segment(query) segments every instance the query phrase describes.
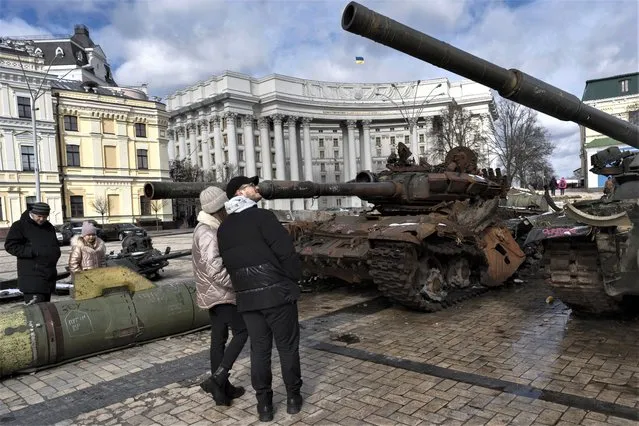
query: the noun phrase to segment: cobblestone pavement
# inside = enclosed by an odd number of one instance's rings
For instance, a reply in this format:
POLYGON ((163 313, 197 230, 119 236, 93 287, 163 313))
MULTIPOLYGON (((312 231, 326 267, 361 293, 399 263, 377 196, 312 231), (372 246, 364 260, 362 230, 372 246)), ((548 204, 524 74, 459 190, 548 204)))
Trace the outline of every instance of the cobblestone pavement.
MULTIPOLYGON (((279 361, 274 350, 275 424, 288 425, 420 425, 440 424, 461 425, 562 425, 639 424, 639 323, 635 321, 589 320, 574 318, 562 303, 545 304, 549 291, 540 281, 533 281, 488 293, 444 311, 431 314, 416 313, 384 302, 373 289, 347 287, 325 292, 303 294, 300 304, 302 331, 301 352, 305 402, 301 413, 291 416, 285 412, 285 391, 279 376, 279 361)), ((34 373, 0 381, 0 424, 123 425, 257 424, 254 395, 251 391, 247 346, 235 365, 231 380, 249 390, 230 407, 219 407, 197 385, 210 374, 208 364, 208 330, 96 356, 34 373)), ((168 281, 189 268, 175 261, 175 271, 167 270, 168 281)), ((174 237, 175 250, 180 248, 180 237, 174 237)))

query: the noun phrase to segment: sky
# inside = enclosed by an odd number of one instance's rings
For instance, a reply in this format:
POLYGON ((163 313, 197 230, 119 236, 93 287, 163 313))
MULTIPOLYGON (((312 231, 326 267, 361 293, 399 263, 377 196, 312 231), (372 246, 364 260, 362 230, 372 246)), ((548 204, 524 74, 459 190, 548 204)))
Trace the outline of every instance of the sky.
MULTIPOLYGON (((458 82, 461 77, 359 36, 343 31, 340 21, 347 0, 237 0, 233 1, 209 0, 0 0, 0 35, 15 36, 59 34, 70 35, 75 24, 84 24, 89 28, 91 37, 105 51, 119 85, 148 84, 150 94, 162 97, 227 70, 241 72, 258 78, 274 73, 315 80, 349 82, 390 82, 445 77, 458 82), (354 56, 364 56, 365 64, 355 64, 354 56)), ((359 0, 363 5, 425 33, 506 68, 517 68, 581 98, 586 80, 639 71, 639 1, 632 0, 359 0)), ((556 149, 551 162, 559 176, 569 176, 580 166, 578 125, 539 114, 540 123, 547 128, 556 149)))

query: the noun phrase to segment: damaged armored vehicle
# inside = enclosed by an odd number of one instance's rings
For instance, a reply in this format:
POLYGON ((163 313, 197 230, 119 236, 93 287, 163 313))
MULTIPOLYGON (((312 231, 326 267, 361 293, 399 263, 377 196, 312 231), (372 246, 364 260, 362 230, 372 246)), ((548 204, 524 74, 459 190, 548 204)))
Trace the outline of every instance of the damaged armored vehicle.
MULTIPOLYGON (((352 283, 372 280, 385 296, 407 307, 422 311, 435 311, 490 288, 502 285, 526 258, 507 228, 501 225, 496 215, 500 200, 508 190, 508 179, 497 170, 478 170, 476 154, 467 148, 459 147, 449 151, 444 163, 439 165, 415 164, 407 147, 400 143, 397 155, 390 156, 386 170, 376 174, 366 171, 359 172, 354 182, 323 184, 293 181, 264 181, 259 183, 258 190, 265 200, 331 196, 356 196, 373 206, 369 211, 356 215, 335 215, 328 219, 313 221, 294 220, 287 223, 288 230, 294 238, 296 249, 302 258, 306 275, 332 276, 352 283)), ((207 183, 194 183, 190 187, 180 183, 149 182, 145 186, 145 193, 150 199, 196 197, 207 183)))
MULTIPOLYGON (((525 243, 543 242, 549 283, 558 297, 576 313, 603 314, 639 313, 639 229, 635 226, 639 221, 639 155, 635 152, 624 152, 615 147, 600 152, 592 156, 592 172, 614 177, 619 185, 613 196, 601 201, 566 204, 561 212, 526 218, 530 227, 525 243)), ((477 82, 498 91, 501 96, 561 120, 574 122, 635 148, 639 148, 639 127, 581 102, 577 97, 515 69, 506 69, 463 51, 379 14, 354 1, 346 6, 342 16, 342 29, 367 38, 477 82)))

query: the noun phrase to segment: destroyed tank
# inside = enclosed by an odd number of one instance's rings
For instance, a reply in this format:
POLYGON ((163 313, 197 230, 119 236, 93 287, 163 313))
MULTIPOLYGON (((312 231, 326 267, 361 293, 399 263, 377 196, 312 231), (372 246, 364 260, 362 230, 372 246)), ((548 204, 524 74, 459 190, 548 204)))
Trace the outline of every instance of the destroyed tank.
MULTIPOLYGON (((638 202, 639 196, 639 155, 635 152, 623 152, 615 146, 591 156, 594 173, 613 176, 619 185, 612 198, 595 202, 585 202, 564 205, 564 212, 527 218, 532 224, 527 240, 543 239, 549 282, 557 296, 576 313, 591 314, 607 314, 638 313, 639 280, 638 273, 639 228, 634 226, 639 220, 638 202)), ((470 54, 388 18, 367 8, 356 2, 350 2, 342 14, 342 28, 477 82, 495 90, 503 97, 561 120, 574 122, 635 148, 639 148, 639 127, 581 102, 577 97, 515 69, 506 69, 470 54)))
MULTIPOLYGON (((449 152, 444 163, 439 165, 415 164, 407 147, 400 143, 397 156, 391 156, 386 170, 376 174, 366 171, 358 173, 354 182, 322 184, 305 181, 262 181, 257 189, 265 200, 340 196, 356 196, 373 206, 368 212, 355 215, 335 215, 327 220, 311 221, 293 220, 286 225, 294 240, 296 249, 303 261, 304 274, 338 278, 353 283, 372 280, 384 296, 407 307, 422 311, 435 311, 490 288, 504 284, 526 258, 508 230, 495 219, 500 200, 508 190, 508 179, 497 169, 478 170, 475 153, 467 148, 457 147, 449 152)), ((207 183, 194 183, 191 187, 181 184, 150 182, 145 185, 145 195, 152 199, 197 197, 207 183)))

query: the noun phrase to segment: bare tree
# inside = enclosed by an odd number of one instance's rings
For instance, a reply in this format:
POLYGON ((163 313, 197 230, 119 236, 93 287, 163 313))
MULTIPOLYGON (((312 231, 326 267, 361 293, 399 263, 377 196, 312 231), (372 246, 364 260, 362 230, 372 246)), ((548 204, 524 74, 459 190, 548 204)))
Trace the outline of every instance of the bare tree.
POLYGON ((550 162, 550 158, 554 150, 554 146, 548 139, 548 131, 539 124, 536 111, 505 99, 499 99, 495 101, 499 119, 491 124, 491 132, 492 144, 504 172, 512 180, 518 180, 521 186, 525 187, 529 184, 536 186, 542 186, 554 173, 550 162))
POLYGON ((154 213, 156 221, 156 231, 159 230, 159 213, 163 208, 164 204, 165 206, 169 200, 152 200, 150 204, 150 208, 154 213))
POLYGON ((208 170, 205 174, 205 181, 209 182, 213 182, 225 184, 232 178, 240 175, 238 166, 234 164, 225 163, 225 164, 216 166, 208 170))
POLYGON ((101 215, 102 219, 102 223, 104 226, 104 218, 105 214, 108 214, 109 210, 109 205, 108 198, 101 196, 96 196, 94 200, 90 202, 91 207, 99 214, 101 215))
POLYGON ((458 146, 463 146, 472 149, 477 155, 479 164, 484 163, 486 159, 483 147, 485 140, 482 136, 482 122, 479 116, 470 112, 455 104, 452 104, 441 110, 441 114, 433 119, 432 135, 436 138, 433 147, 433 157, 434 162, 443 161, 448 151, 458 146))

